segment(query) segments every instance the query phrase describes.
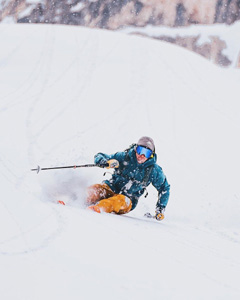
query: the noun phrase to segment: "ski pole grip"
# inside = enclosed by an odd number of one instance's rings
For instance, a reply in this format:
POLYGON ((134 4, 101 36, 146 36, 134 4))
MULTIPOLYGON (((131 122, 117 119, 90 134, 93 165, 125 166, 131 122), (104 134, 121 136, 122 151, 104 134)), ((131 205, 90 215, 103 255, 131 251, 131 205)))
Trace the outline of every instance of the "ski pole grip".
POLYGON ((107 161, 106 163, 99 164, 97 165, 101 168, 109 167, 109 163, 107 161))

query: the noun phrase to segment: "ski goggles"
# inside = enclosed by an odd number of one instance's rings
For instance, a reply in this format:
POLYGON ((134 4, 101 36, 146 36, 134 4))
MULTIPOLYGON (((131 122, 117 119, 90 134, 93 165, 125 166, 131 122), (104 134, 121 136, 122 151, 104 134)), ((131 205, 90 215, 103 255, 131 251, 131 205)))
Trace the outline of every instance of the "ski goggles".
POLYGON ((137 154, 139 155, 143 155, 147 158, 150 158, 153 153, 153 152, 152 150, 147 148, 143 146, 138 145, 136 149, 137 154))

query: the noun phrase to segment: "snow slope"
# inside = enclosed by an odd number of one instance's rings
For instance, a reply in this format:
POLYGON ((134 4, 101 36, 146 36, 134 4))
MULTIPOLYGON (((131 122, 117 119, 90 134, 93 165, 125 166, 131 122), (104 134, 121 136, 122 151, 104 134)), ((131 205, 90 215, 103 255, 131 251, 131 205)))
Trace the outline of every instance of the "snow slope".
POLYGON ((240 145, 238 137, 240 127, 239 108, 239 86, 240 74, 238 70, 220 69, 199 56, 167 43, 116 33, 83 28, 45 25, 18 25, 0 25, 0 141, 0 186, 1 190, 0 207, 0 291, 1 299, 125 299, 149 299, 153 298, 176 299, 239 299, 240 251, 239 217, 240 213, 239 162, 240 145), (159 163, 162 167, 171 185, 171 195, 164 222, 150 221, 142 217, 146 211, 154 211, 157 195, 153 188, 149 188, 149 197, 141 200, 135 211, 123 216, 91 213, 84 209, 85 188, 90 184, 103 181, 104 170, 95 168, 43 171, 37 174, 29 170, 39 165, 45 167, 92 163, 94 154, 100 151, 110 153, 124 149, 144 135, 149 135, 155 140, 159 163), (67 202, 66 206, 57 205, 56 200, 63 200, 67 202))

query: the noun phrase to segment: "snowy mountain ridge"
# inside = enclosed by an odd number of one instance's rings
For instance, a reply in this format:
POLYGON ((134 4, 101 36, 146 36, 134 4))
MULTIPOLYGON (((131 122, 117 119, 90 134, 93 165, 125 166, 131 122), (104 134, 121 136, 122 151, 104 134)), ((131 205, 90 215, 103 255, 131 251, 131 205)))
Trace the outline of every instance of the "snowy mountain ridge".
POLYGON ((239 29, 231 25, 239 22, 240 12, 239 1, 235 0, 228 1, 213 0, 215 1, 197 0, 192 1, 184 0, 165 1, 147 0, 114 1, 106 0, 99 0, 95 1, 81 0, 74 1, 70 0, 63 1, 49 0, 23 0, 19 1, 3 0, 0 3, 0 22, 5 23, 31 23, 77 25, 93 28, 103 28, 113 30, 123 30, 127 32, 135 33, 176 44, 187 49, 197 53, 217 64, 224 67, 240 67, 240 60, 239 56, 240 50, 237 42, 239 29), (228 35, 235 38, 229 42, 228 35), (200 42, 204 39, 204 43, 200 42))
POLYGON ((173 28, 148 25, 148 26, 142 28, 138 27, 127 27, 118 31, 123 32, 130 34, 135 34, 166 41, 173 43, 199 54, 216 64, 227 67, 240 68, 240 47, 236 42, 239 38, 240 26, 240 22, 237 22, 231 25, 221 24, 215 24, 210 26, 206 25, 194 25, 183 28, 184 27, 173 28))
POLYGON ((0 22, 7 18, 13 18, 15 22, 34 23, 53 23, 75 25, 81 25, 89 27, 96 27, 115 30, 125 26, 132 26, 143 27, 149 25, 157 26, 161 25, 173 27, 186 26, 193 24, 212 24, 219 23, 232 24, 240 19, 240 9, 238 0, 215 0, 211 1, 203 0, 174 0, 170 1, 164 0, 160 1, 156 0, 134 0, 122 1, 100 0, 66 0, 62 1, 44 0, 23 0, 19 1, 7 0, 0 0, 0 7, 1 11, 0 18, 0 22))

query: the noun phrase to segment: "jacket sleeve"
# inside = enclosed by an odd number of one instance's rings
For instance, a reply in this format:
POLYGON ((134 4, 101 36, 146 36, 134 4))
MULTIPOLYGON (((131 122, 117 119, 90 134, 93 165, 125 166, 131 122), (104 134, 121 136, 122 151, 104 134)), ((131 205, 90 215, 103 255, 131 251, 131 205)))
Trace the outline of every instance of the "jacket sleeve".
POLYGON ((170 194, 170 186, 165 175, 164 174, 161 168, 158 165, 154 173, 154 177, 152 183, 154 187, 158 190, 158 200, 156 204, 156 208, 164 208, 167 206, 170 194))
POLYGON ((107 154, 101 153, 97 153, 94 157, 94 163, 97 164, 101 163, 105 163, 109 160, 111 159, 115 159, 119 161, 120 164, 121 162, 125 160, 124 159, 126 155, 126 153, 124 152, 117 152, 117 153, 109 155, 107 154))

